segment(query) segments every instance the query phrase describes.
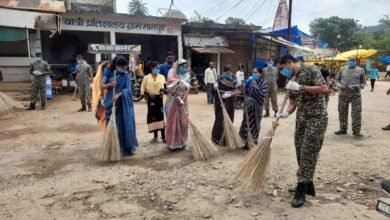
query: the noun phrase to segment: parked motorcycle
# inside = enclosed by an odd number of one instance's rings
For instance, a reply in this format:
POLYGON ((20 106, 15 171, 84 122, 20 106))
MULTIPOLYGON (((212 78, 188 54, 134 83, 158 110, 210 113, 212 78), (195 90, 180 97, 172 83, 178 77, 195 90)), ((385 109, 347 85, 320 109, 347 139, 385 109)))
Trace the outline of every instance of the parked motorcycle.
POLYGON ((138 77, 140 78, 134 78, 131 80, 133 85, 132 84, 133 100, 134 102, 138 102, 142 100, 144 97, 145 96, 141 95, 141 87, 143 79, 143 77, 138 77))
POLYGON ((199 92, 199 84, 196 76, 194 75, 193 75, 190 80, 190 86, 191 84, 190 93, 194 94, 198 94, 199 92))

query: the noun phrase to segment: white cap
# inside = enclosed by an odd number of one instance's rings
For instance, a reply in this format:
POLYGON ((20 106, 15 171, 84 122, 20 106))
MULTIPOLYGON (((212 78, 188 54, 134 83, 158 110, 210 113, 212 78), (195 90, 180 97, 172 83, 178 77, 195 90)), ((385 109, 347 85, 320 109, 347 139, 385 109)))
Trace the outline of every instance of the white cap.
POLYGON ((178 65, 180 65, 188 62, 186 60, 181 58, 181 59, 178 60, 178 65))

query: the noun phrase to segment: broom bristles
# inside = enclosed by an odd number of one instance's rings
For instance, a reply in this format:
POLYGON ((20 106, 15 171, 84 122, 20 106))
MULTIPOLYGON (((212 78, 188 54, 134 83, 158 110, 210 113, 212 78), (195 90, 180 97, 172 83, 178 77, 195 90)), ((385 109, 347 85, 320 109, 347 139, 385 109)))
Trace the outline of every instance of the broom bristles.
POLYGON ((229 115, 224 107, 222 107, 224 120, 223 122, 224 124, 224 136, 227 146, 232 150, 237 149, 242 146, 241 139, 241 138, 236 130, 232 121, 231 120, 229 115))
POLYGON ((18 102, 14 100, 5 94, 1 92, 0 93, 0 113, 3 113, 9 111, 13 109, 20 108, 20 109, 24 107, 18 102))
POLYGON ((264 183, 269 164, 270 160, 271 152, 271 146, 273 133, 273 129, 270 129, 266 134, 266 135, 260 142, 260 143, 251 150, 244 159, 242 163, 239 164, 238 170, 234 178, 237 181, 243 183, 243 186, 250 188, 257 191, 261 191, 264 183))
POLYGON ((190 120, 190 126, 192 133, 192 139, 193 145, 191 148, 193 155, 195 160, 205 160, 211 158, 211 157, 216 155, 219 153, 219 149, 211 142, 209 138, 204 135, 190 120))
POLYGON ((119 161, 121 158, 120 145, 119 141, 117 125, 116 124, 115 109, 113 109, 109 123, 103 134, 103 140, 101 146, 100 146, 96 155, 96 159, 104 161, 119 161))

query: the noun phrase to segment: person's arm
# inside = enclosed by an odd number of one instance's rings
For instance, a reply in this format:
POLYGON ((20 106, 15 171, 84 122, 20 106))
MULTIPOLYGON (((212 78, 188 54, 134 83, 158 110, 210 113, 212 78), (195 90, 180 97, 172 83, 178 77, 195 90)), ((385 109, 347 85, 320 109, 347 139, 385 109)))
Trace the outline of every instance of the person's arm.
POLYGON ((315 94, 327 94, 328 92, 328 85, 326 84, 322 84, 324 85, 316 86, 305 86, 304 84, 303 89, 303 91, 308 93, 315 94))
POLYGON ((30 74, 33 75, 34 67, 32 63, 30 65, 30 74))
POLYGON ((339 69, 341 70, 337 73, 339 74, 336 74, 335 78, 336 86, 340 88, 341 89, 345 89, 345 86, 341 84, 341 77, 342 69, 339 69))
POLYGON ((50 66, 46 61, 45 65, 45 69, 46 73, 44 74, 49 74, 50 72, 50 66))
POLYGON ((360 81, 360 86, 363 90, 366 85, 366 79, 365 72, 363 69, 361 74, 360 81))
POLYGON ((143 81, 142 82, 140 91, 142 96, 143 94, 144 96, 145 92, 147 83, 147 78, 149 77, 145 77, 143 81))
POLYGON ((209 83, 206 81, 208 74, 208 69, 205 70, 204 78, 204 82, 207 84, 209 83))
POLYGON ((287 110, 286 112, 290 115, 294 113, 296 109, 296 104, 294 99, 289 99, 289 101, 288 105, 287 110))

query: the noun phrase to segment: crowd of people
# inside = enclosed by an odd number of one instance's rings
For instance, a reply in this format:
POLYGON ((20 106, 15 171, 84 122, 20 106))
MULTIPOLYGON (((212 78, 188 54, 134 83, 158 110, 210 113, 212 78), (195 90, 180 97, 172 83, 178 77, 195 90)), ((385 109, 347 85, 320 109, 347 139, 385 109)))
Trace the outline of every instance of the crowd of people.
MULTIPOLYGON (((298 165, 297 180, 297 186, 289 191, 295 194, 291 206, 300 208, 305 202, 306 194, 315 196, 315 189, 313 179, 318 158, 323 142, 328 123, 327 106, 331 85, 329 72, 322 66, 310 65, 298 62, 296 58, 288 54, 280 58, 275 64, 272 60, 268 60, 265 67, 261 68, 254 67, 246 80, 241 63, 237 73, 233 75, 231 65, 226 65, 223 69, 223 73, 218 74, 212 61, 205 71, 204 81, 207 85, 207 103, 214 105, 215 120, 212 128, 211 141, 220 146, 225 146, 227 141, 224 135, 223 104, 232 122, 235 118, 235 100, 239 95, 243 95, 244 101, 243 119, 239 130, 239 134, 243 141, 242 147, 248 150, 249 134, 253 137, 255 143, 258 144, 262 117, 270 117, 270 103, 275 117, 286 118, 296 112, 296 122, 294 140, 298 165), (279 73, 288 79, 287 87, 289 102, 286 110, 280 109, 277 103, 277 80, 279 73)), ((170 151, 184 150, 188 143, 189 121, 188 96, 190 88, 190 75, 187 61, 183 59, 176 59, 174 53, 168 52, 165 63, 151 62, 148 66, 148 72, 142 81, 141 94, 145 96, 147 104, 147 112, 146 119, 149 132, 154 134, 151 143, 159 142, 158 134, 161 133, 161 139, 170 151)), ((79 111, 93 111, 103 131, 109 122, 114 110, 122 156, 130 156, 135 154, 138 146, 132 90, 128 60, 121 56, 116 57, 111 61, 101 63, 94 78, 91 68, 85 62, 81 56, 77 56, 78 65, 75 69, 77 82, 82 106, 79 111), (93 81, 92 94, 90 88, 90 81, 93 81)), ((350 57, 348 65, 342 68, 335 78, 335 83, 339 91, 339 101, 338 105, 340 129, 334 133, 338 135, 346 135, 348 130, 348 115, 349 105, 352 105, 352 129, 354 137, 361 138, 361 122, 362 102, 361 91, 366 85, 366 75, 364 70, 357 65, 356 57, 350 57)), ((45 95, 42 91, 44 84, 44 78, 48 73, 50 68, 46 61, 41 60, 41 54, 36 54, 37 59, 31 66, 31 73, 34 77, 31 104, 28 110, 34 110, 38 94, 40 94, 41 108, 45 108, 45 95)), ((375 67, 370 71, 371 85, 371 91, 374 90, 375 81, 378 77, 378 71, 375 67)), ((383 130, 390 130, 390 125, 387 125, 383 130)), ((390 88, 386 93, 390 94, 390 88)))

